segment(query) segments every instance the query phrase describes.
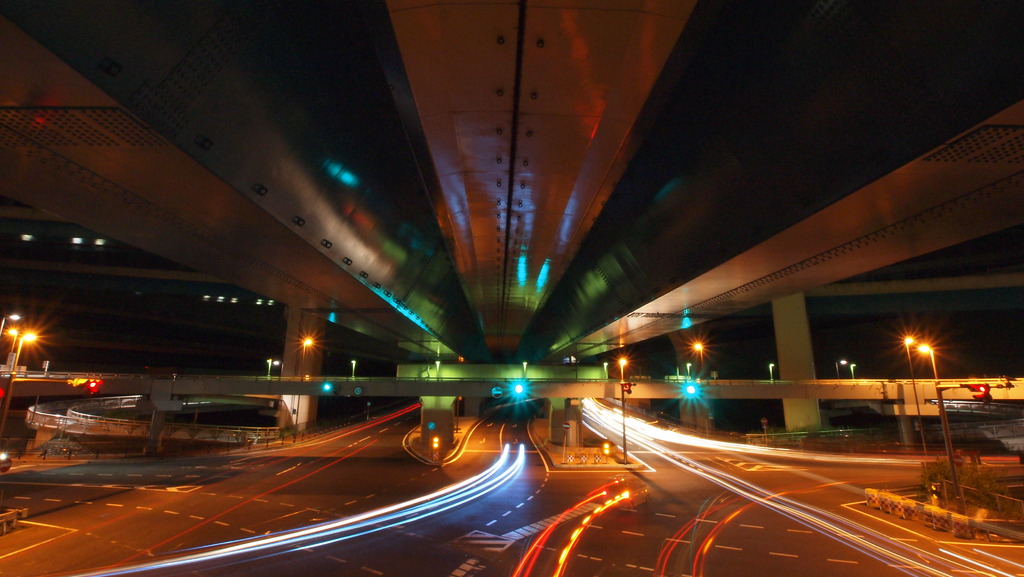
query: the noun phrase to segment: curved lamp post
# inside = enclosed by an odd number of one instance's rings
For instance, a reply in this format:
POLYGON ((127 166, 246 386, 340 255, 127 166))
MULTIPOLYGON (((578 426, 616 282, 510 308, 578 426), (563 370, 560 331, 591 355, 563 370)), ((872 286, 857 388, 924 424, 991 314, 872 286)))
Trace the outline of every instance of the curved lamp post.
POLYGON ((701 377, 703 370, 704 360, 703 362, 704 352, 704 347, 701 342, 697 342, 693 344, 693 350, 697 353, 698 357, 697 373, 698 379, 701 377))
POLYGON ((626 411, 624 369, 627 363, 626 358, 620 358, 618 362, 620 369, 620 391, 621 399, 622 421, 622 437, 623 465, 628 464, 628 457, 626 441, 626 411))
POLYGON ((914 373, 914 366, 909 347, 915 343, 915 339, 908 335, 904 340, 904 344, 906 349, 910 371, 911 382, 914 393, 918 416, 918 426, 921 438, 923 451, 927 454, 927 448, 924 431, 924 426, 921 411, 921 406, 919 400, 914 373))
POLYGON ((2 403, 2 413, 0 413, 0 440, 3 444, 3 449, 6 453, 6 440, 3 436, 5 425, 7 419, 13 392, 20 355, 24 341, 32 342, 38 337, 34 334, 28 333, 20 335, 17 331, 12 330, 10 333, 15 339, 16 343, 12 348, 16 347, 10 372, 9 380, 2 403))
MULTIPOLYGON (((949 465, 951 478, 958 505, 959 512, 966 513, 966 503, 959 483, 958 474, 956 470, 948 419, 944 404, 943 393, 944 387, 939 383, 934 352, 933 348, 925 344, 918 346, 918 352, 929 355, 932 365, 939 410, 943 433, 945 449, 949 465)), ((958 385, 952 385, 946 388, 960 387, 958 385)))
POLYGON ((848 364, 846 360, 838 360, 835 362, 837 379, 841 379, 839 366, 842 365, 844 366, 848 364))
MULTIPOLYGON (((20 320, 21 316, 17 314, 13 314, 11 315, 6 315, 0 318, 0 338, 4 334, 3 330, 8 319, 16 322, 20 320)), ((12 341, 12 352, 13 350, 14 344, 12 341)))

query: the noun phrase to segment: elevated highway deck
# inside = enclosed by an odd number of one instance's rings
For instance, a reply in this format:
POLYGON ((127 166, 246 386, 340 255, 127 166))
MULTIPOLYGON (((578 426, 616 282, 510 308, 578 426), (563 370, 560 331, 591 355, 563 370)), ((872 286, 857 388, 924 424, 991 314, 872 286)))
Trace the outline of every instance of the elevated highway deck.
MULTIPOLYGON (((619 398, 621 381, 612 378, 532 377, 495 376, 479 377, 364 377, 330 376, 280 377, 205 375, 181 375, 159 376, 140 374, 67 373, 19 373, 14 396, 73 396, 87 394, 80 382, 97 379, 103 381, 98 395, 146 395, 158 390, 176 397, 203 395, 243 395, 278 396, 282 395, 396 397, 448 396, 479 397, 525 396, 551 398, 619 398)), ((922 409, 934 408, 937 384, 945 389, 943 395, 947 400, 970 400, 972 393, 968 388, 945 388, 970 383, 989 383, 994 401, 1024 400, 1024 387, 1004 388, 1006 383, 1020 382, 1022 378, 881 380, 877 379, 755 380, 688 380, 684 377, 628 378, 632 384, 629 399, 703 398, 708 399, 781 399, 864 400, 903 404, 918 403, 922 409), (693 385, 694 391, 688 394, 687 387, 693 385)))

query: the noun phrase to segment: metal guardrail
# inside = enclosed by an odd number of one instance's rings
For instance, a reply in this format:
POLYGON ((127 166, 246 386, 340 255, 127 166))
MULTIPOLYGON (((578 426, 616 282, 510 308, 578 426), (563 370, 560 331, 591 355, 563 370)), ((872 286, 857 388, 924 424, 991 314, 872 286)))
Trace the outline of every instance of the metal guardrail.
MULTIPOLYGON (((97 413, 119 409, 135 408, 142 396, 110 397, 70 401, 60 401, 28 407, 26 422, 30 428, 37 429, 44 428, 57 430, 63 433, 110 436, 145 437, 149 435, 150 423, 146 421, 112 418, 97 413)), ((276 427, 252 427, 165 423, 161 430, 161 437, 234 443, 261 442, 280 440, 280 429, 276 427)))
MULTIPOLYGON (((374 376, 325 375, 288 377, 275 375, 231 375, 176 373, 112 373, 90 372, 18 371, 17 379, 50 379, 54 380, 79 379, 158 380, 194 379, 218 381, 265 382, 312 382, 316 381, 351 382, 393 381, 398 382, 447 382, 451 383, 491 381, 498 382, 515 382, 524 380, 523 376, 505 376, 501 377, 479 376, 452 377, 448 376, 413 377, 393 376, 388 377, 374 376)), ((649 376, 630 376, 627 381, 676 383, 689 382, 718 386, 758 384, 767 385, 788 385, 796 383, 813 383, 821 385, 851 385, 874 386, 881 384, 912 384, 910 379, 881 379, 877 378, 784 380, 779 379, 689 379, 684 376, 669 375, 662 378, 653 378, 649 376)), ((619 382, 615 376, 597 378, 556 376, 546 378, 532 373, 526 380, 540 382, 619 382)), ((995 386, 1005 384, 1006 378, 957 378, 936 380, 930 379, 917 379, 916 383, 921 386, 935 382, 984 383, 995 386)), ((10 370, 0 370, 0 377, 10 377, 10 370)))

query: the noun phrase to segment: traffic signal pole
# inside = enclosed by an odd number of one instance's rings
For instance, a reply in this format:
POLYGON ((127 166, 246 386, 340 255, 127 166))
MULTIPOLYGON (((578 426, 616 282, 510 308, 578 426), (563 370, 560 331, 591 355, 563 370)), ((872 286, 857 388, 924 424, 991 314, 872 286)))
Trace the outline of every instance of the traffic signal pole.
POLYGON ((943 393, 943 387, 936 382, 936 390, 941 423, 946 453, 949 465, 952 484, 953 484, 958 511, 963 514, 966 514, 966 504, 962 490, 959 483, 958 474, 956 470, 955 462, 948 419, 944 404, 943 393))
POLYGON ((628 457, 626 441, 626 404, 625 400, 626 390, 625 381, 620 382, 621 407, 622 415, 622 439, 623 461, 624 465, 628 464, 628 457))

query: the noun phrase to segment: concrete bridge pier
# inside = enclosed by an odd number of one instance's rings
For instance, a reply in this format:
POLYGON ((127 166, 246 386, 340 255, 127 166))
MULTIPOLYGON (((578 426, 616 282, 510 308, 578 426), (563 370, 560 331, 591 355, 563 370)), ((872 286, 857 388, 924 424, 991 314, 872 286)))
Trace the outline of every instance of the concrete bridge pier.
POLYGON ((578 447, 580 443, 581 412, 579 399, 565 398, 549 398, 548 440, 553 444, 568 447, 578 447))
MULTIPOLYGON (((816 379, 815 375, 812 344, 804 294, 797 293, 772 301, 772 309, 780 378, 784 380, 807 380, 816 379)), ((817 429, 821 427, 821 418, 818 399, 782 399, 786 430, 817 429)))
MULTIPOLYGON (((284 377, 301 377, 311 379, 321 374, 323 361, 323 346, 317 343, 317 338, 325 332, 326 320, 316 315, 308 314, 298 307, 288 307, 287 314, 286 343, 280 373, 284 377)), ((307 395, 283 395, 282 399, 288 410, 278 416, 278 426, 285 427, 291 425, 298 431, 306 429, 309 422, 316 420, 318 397, 307 395)))
POLYGON ((150 455, 159 454, 162 449, 161 440, 162 428, 166 420, 166 411, 157 409, 153 411, 147 439, 147 444, 145 450, 145 454, 150 455))
POLYGON ((898 401, 894 408, 897 418, 900 441, 904 446, 913 446, 924 440, 919 431, 914 428, 915 416, 920 425, 921 406, 917 403, 922 396, 916 390, 916 383, 910 385, 910 392, 905 385, 898 387, 898 401))
POLYGON ((713 422, 713 417, 709 408, 705 401, 698 399, 687 399, 685 398, 680 401, 679 412, 679 417, 680 421, 692 428, 695 432, 702 433, 708 433, 714 429, 713 422))
MULTIPOLYGON (((148 455, 159 454, 162 449, 161 439, 163 426, 166 421, 167 411, 180 411, 183 403, 172 399, 174 380, 166 381, 160 380, 153 383, 147 399, 152 411, 151 420, 147 436, 147 442, 144 452, 148 455)), ((139 406, 143 406, 141 400, 139 406)))
POLYGON ((421 450, 423 455, 427 455, 433 460, 441 460, 454 445, 455 408, 458 397, 454 396, 432 396, 420 398, 422 404, 421 411, 421 450))

